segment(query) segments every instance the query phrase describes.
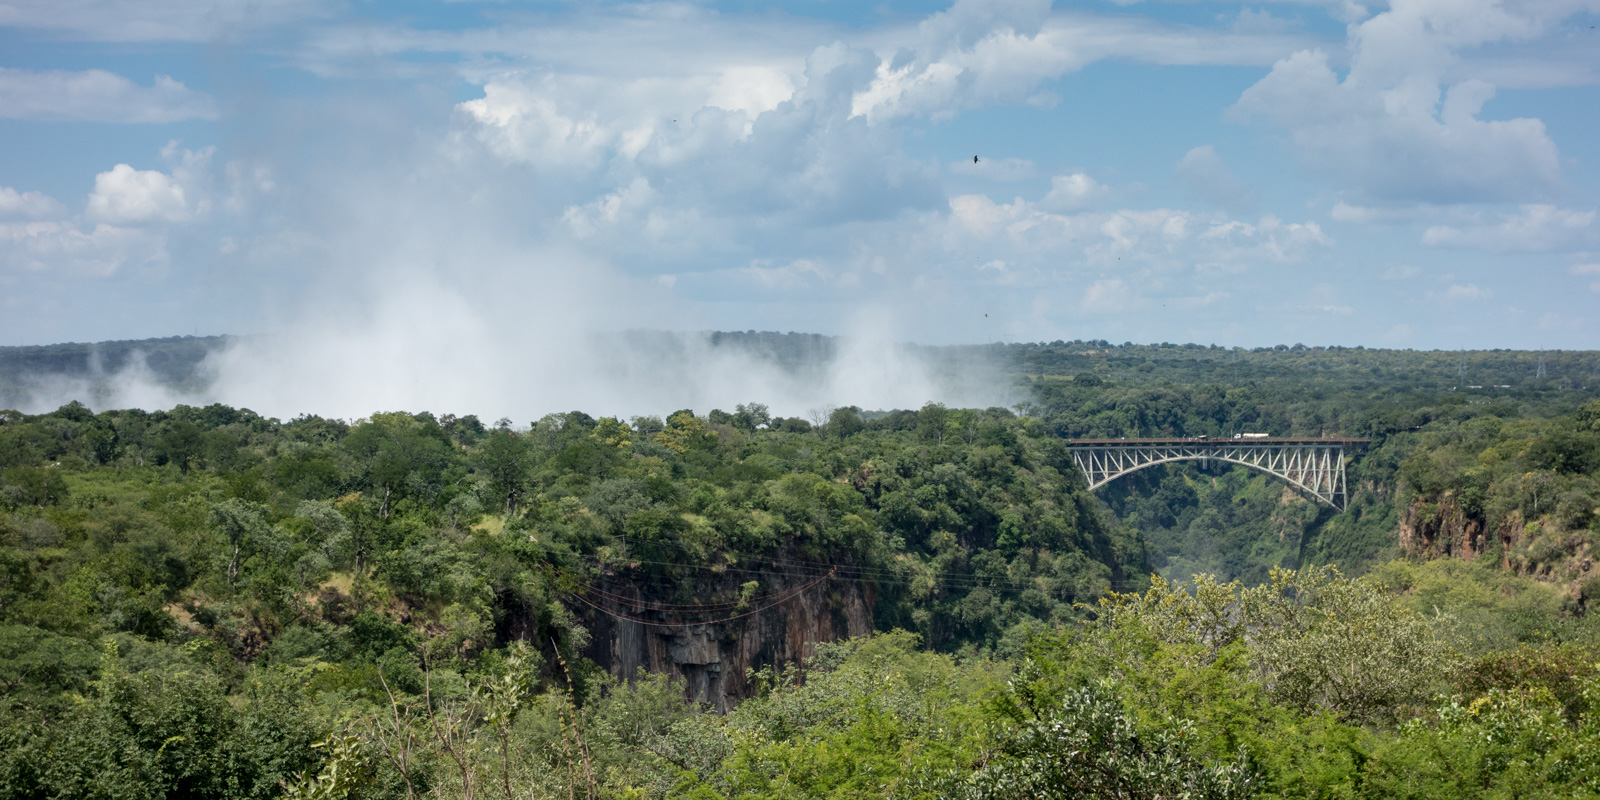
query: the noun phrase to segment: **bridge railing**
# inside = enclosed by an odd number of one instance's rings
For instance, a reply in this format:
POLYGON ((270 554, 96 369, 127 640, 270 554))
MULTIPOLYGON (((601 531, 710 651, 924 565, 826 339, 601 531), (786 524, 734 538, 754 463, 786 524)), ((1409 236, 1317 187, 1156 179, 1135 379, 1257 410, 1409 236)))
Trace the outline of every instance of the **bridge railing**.
POLYGON ((1086 438, 1065 440, 1069 446, 1092 445, 1191 444, 1260 445, 1267 444, 1329 444, 1362 445, 1372 442, 1370 438, 1338 437, 1265 437, 1251 438, 1209 437, 1194 437, 1130 438, 1086 438))

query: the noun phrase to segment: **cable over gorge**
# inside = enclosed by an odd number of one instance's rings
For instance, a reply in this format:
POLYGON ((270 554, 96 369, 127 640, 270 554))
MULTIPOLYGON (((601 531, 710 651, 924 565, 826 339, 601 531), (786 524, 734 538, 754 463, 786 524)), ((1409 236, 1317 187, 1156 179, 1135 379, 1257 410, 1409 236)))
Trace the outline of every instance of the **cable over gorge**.
MULTIPOLYGON (((592 586, 577 584, 576 589, 566 591, 567 596, 614 618, 642 625, 665 628, 684 628, 718 624, 726 624, 776 608, 834 576, 837 571, 836 567, 829 572, 796 587, 760 597, 742 597, 738 600, 719 603, 668 604, 614 594, 592 586), (607 604, 622 604, 625 610, 620 612, 607 604), (648 619, 638 615, 646 613, 665 619, 648 619)), ((746 585, 754 590, 756 581, 746 585)))

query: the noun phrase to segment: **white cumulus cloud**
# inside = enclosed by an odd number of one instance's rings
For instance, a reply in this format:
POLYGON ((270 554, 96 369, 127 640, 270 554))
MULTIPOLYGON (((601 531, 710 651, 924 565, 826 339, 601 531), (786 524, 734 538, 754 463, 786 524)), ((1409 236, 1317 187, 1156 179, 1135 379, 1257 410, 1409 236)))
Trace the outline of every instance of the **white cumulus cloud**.
POLYGON ((102 276, 112 275, 125 265, 163 261, 167 259, 164 236, 140 229, 99 224, 86 229, 70 221, 35 220, 24 222, 0 222, 0 264, 12 269, 40 272, 68 272, 102 276))
POLYGON ((1053 176, 1050 190, 1041 201, 1042 205, 1053 210, 1072 211, 1087 209, 1095 206, 1108 196, 1110 189, 1084 173, 1053 176))
POLYGON ((1006 255, 1009 268, 1026 266, 1047 273, 1069 269, 1070 264, 1080 268, 1137 267, 1169 272, 1194 268, 1232 273, 1262 263, 1292 263, 1333 243, 1315 222, 1287 223, 1270 214, 1251 222, 1179 209, 1126 209, 1056 214, 1046 203, 1020 199, 1002 205, 983 195, 959 195, 949 201, 949 224, 943 237, 946 248, 1006 255))
POLYGON ((158 221, 179 222, 188 218, 190 211, 184 189, 167 174, 153 170, 137 170, 126 164, 118 164, 113 169, 96 175, 94 190, 88 198, 87 211, 92 218, 104 221, 125 223, 158 221))
POLYGON ((1192 194, 1203 201, 1232 210, 1249 210, 1256 204, 1250 187, 1236 176, 1211 145, 1202 145, 1189 150, 1175 167, 1174 175, 1192 194))
POLYGON ((148 0, 132 3, 115 0, 9 0, 0 5, 0 26, 14 27, 48 31, 57 36, 77 40, 135 42, 170 41, 203 41, 327 13, 327 5, 307 0, 148 0))
POLYGON ((64 206, 53 198, 38 192, 20 192, 8 187, 0 187, 0 218, 40 219, 57 217, 66 215, 64 206))
POLYGON ((1600 292, 1600 263, 1575 264, 1571 269, 1572 274, 1583 276, 1591 276, 1595 279, 1588 285, 1591 290, 1596 292, 1600 292))
POLYGON ((215 151, 214 146, 191 151, 182 149, 174 139, 161 149, 161 157, 171 165, 171 173, 154 170, 138 170, 124 163, 96 175, 94 188, 87 200, 86 213, 93 220, 118 224, 139 223, 173 223, 186 222, 206 214, 211 206, 208 191, 210 161, 215 151))
POLYGON ((1050 10, 1049 0, 1010 0, 1006 3, 959 0, 949 10, 932 15, 919 25, 911 41, 878 63, 871 83, 852 96, 852 116, 864 116, 875 122, 902 116, 951 117, 961 111, 991 103, 998 99, 1020 99, 1030 94, 1039 81, 1082 66, 1083 60, 1052 37, 1039 35, 1050 10))
POLYGON ((1038 92, 1038 85, 1103 59, 1122 59, 1161 64, 1268 64, 1305 40, 1272 31, 1226 31, 1159 24, 1118 15, 1052 14, 1048 0, 958 0, 950 9, 933 15, 911 30, 885 36, 878 50, 880 58, 870 83, 854 93, 851 113, 877 123, 904 117, 945 119, 970 110, 1005 103, 1054 104, 1058 99, 1053 92, 1038 92))
POLYGON ((1469 301, 1484 300, 1494 296, 1492 291, 1470 283, 1465 284, 1452 284, 1443 293, 1444 299, 1451 301, 1469 301))
POLYGON ((1349 28, 1349 69, 1343 77, 1336 74, 1325 51, 1309 48, 1277 62, 1267 76, 1243 93, 1233 109, 1238 115, 1262 117, 1286 129, 1300 155, 1312 169, 1331 177, 1358 199, 1386 204, 1492 202, 1526 202, 1553 196, 1562 186, 1560 153, 1541 120, 1530 118, 1495 120, 1481 118, 1485 103, 1496 94, 1496 86, 1475 76, 1462 64, 1485 46, 1533 42, 1572 14, 1600 8, 1593 0, 1511 3, 1494 0, 1395 0, 1389 9, 1349 28))
POLYGON ((0 67, 0 117, 15 119, 84 121, 126 123, 165 123, 194 118, 215 119, 218 114, 214 99, 205 93, 195 91, 166 75, 157 75, 152 86, 142 86, 120 75, 97 69, 81 71, 33 71, 0 67))
POLYGON ((873 129, 865 120, 849 118, 849 92, 871 75, 872 53, 840 44, 817 47, 806 61, 804 75, 793 95, 773 108, 729 109, 712 105, 715 82, 511 76, 485 86, 486 97, 460 104, 468 132, 496 157, 564 178, 554 191, 584 194, 564 204, 567 224, 577 233, 596 230, 606 219, 649 219, 653 208, 710 219, 781 219, 811 225, 891 217, 907 209, 938 206, 937 167, 905 156, 895 132, 873 129))
POLYGON ((1292 141, 1313 170, 1331 173, 1357 195, 1383 202, 1421 201, 1443 203, 1512 200, 1548 195, 1560 185, 1559 152, 1539 119, 1485 121, 1476 116, 1493 93, 1493 87, 1480 81, 1467 81, 1442 94, 1439 85, 1426 77, 1406 77, 1401 83, 1372 86, 1350 75, 1341 81, 1329 66, 1327 54, 1306 50, 1279 62, 1268 76, 1245 92, 1234 109, 1267 118, 1290 130, 1292 141))
POLYGON ((1544 252, 1576 249, 1594 240, 1596 233, 1596 211, 1577 211, 1544 204, 1530 204, 1522 207, 1519 213, 1495 215, 1468 226, 1434 225, 1424 231, 1422 241, 1425 245, 1477 248, 1500 252, 1544 252))

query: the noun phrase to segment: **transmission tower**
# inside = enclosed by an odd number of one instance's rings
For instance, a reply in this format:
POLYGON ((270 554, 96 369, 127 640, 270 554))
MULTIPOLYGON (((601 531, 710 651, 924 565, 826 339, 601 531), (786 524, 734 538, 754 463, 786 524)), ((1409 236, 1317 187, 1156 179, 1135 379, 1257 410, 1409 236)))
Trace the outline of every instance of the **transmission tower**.
POLYGON ((1536 379, 1543 379, 1547 377, 1545 354, 1541 349, 1538 354, 1536 373, 1536 379))

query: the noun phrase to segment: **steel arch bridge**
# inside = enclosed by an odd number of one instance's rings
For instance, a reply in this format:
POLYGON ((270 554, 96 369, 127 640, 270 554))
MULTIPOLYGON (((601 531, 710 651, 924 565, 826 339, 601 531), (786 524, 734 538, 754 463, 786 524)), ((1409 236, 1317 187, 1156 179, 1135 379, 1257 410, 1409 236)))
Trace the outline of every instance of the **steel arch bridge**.
POLYGON ((1222 439, 1196 437, 1148 439, 1080 439, 1067 441, 1073 460, 1088 480, 1088 489, 1094 490, 1120 477, 1150 466, 1182 460, 1221 461, 1242 465, 1273 475, 1336 510, 1343 511, 1348 501, 1345 472, 1347 454, 1351 456, 1371 440, 1347 438, 1291 438, 1269 437, 1222 439))

